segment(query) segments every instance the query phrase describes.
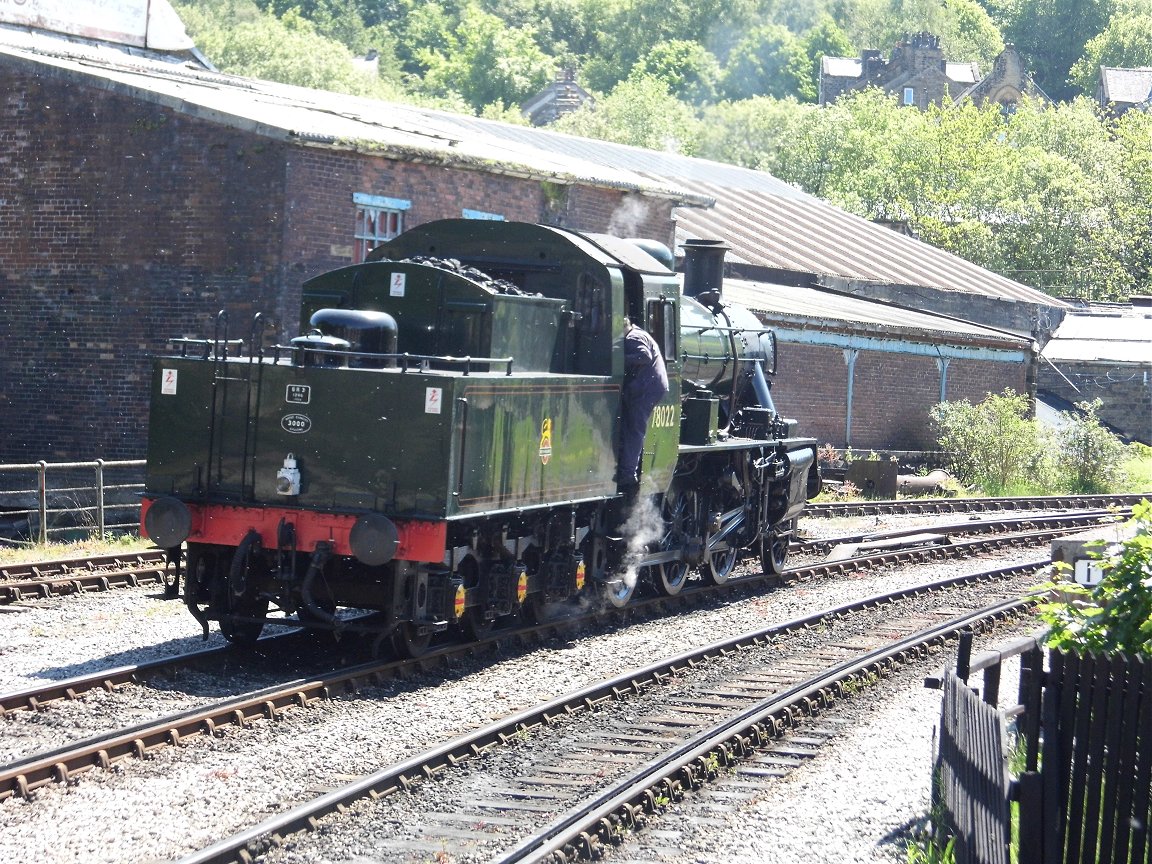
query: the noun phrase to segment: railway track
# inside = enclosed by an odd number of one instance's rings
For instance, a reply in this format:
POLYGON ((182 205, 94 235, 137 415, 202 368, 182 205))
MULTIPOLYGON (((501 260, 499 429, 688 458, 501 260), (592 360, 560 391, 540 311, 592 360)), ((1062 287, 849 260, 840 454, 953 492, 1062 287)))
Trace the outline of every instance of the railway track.
POLYGON ((45 598, 134 587, 168 587, 171 583, 170 564, 163 550, 126 555, 122 554, 0 565, 0 605, 36 598, 45 598))
POLYGON ((864 500, 840 502, 809 502, 805 507, 804 516, 814 518, 917 513, 929 514, 987 512, 1021 510, 1053 511, 1092 508, 1122 507, 1127 508, 1152 495, 1151 491, 1140 494, 1112 495, 1086 495, 974 498, 913 498, 889 500, 864 500))
POLYGON ((302 832, 363 836, 371 857, 401 862, 422 861, 439 852, 447 860, 562 862, 598 857, 603 847, 640 828, 646 817, 724 773, 736 772, 749 782, 764 782, 809 757, 822 736, 784 738, 837 700, 865 688, 894 665, 928 653, 965 628, 980 628, 1026 609, 1032 600, 1021 592, 1045 561, 1029 565, 926 585, 849 604, 669 658, 534 707, 358 779, 182 858, 180 864, 251 861, 256 854, 277 862, 276 849, 291 841, 294 856, 325 856, 322 839, 313 850, 298 835, 302 832), (975 602, 995 582, 1003 598, 989 606, 975 602), (940 620, 947 607, 967 604, 973 607, 940 620), (982 588, 959 597, 972 578, 982 588), (942 594, 945 599, 926 604, 924 596, 942 594), (825 631, 819 640, 810 636, 817 627, 825 631))
MULTIPOLYGON (((86 773, 111 766, 128 758, 145 758, 164 748, 178 746, 198 736, 215 736, 226 726, 243 728, 260 719, 278 720, 284 712, 301 708, 409 673, 412 664, 398 661, 368 663, 263 688, 123 728, 115 729, 18 760, 0 768, 0 802, 15 797, 28 798, 38 789, 54 783, 67 783, 86 773)), ((95 688, 111 689, 141 677, 141 668, 128 667, 118 672, 100 673, 0 697, 6 712, 43 709, 59 698, 75 698, 95 688)), ((1033 573, 1047 562, 1042 561, 1024 568, 1008 568, 989 575, 958 577, 938 583, 938 588, 917 587, 909 592, 893 592, 885 599, 872 598, 788 627, 812 626, 858 606, 864 607, 929 590, 1033 573)), ((549 627, 512 630, 486 642, 446 647, 415 665, 450 662, 456 656, 483 650, 499 639, 539 639, 549 627)), ((166 661, 170 665, 204 661, 236 654, 227 650, 220 652, 202 652, 166 661)), ((578 617, 553 625, 569 631, 582 625, 578 617)), ((156 672, 164 664, 153 664, 149 671, 156 672)))
MULTIPOLYGON (((163 587, 168 596, 175 598, 173 566, 162 549, 148 552, 18 563, 0 566, 0 606, 23 601, 135 587, 163 587)), ((840 516, 919 513, 930 514, 986 512, 1040 509, 1057 511, 1080 507, 1088 519, 1094 514, 1102 518, 1116 515, 1116 508, 1129 508, 1143 496, 1071 496, 1039 498, 959 499, 910 499, 895 501, 809 503, 804 516, 814 518, 840 516)), ((966 534, 1009 531, 1025 520, 1037 525, 1057 526, 1076 517, 1069 512, 977 523, 967 522, 922 529, 881 532, 794 543, 792 553, 815 554, 828 551, 835 545, 873 542, 928 531, 939 534, 966 534)))
MULTIPOLYGON (((1038 520, 1032 518, 954 527, 980 535, 965 541, 949 541, 940 530, 925 534, 922 528, 841 537, 802 544, 802 552, 826 552, 833 546, 862 546, 864 553, 790 568, 785 577, 791 581, 812 580, 896 564, 921 562, 938 559, 971 557, 994 550, 1040 544, 1097 523, 1103 516, 1113 517, 1102 510, 1038 520), (1008 528, 1028 528, 1008 534, 1008 528)), ((694 584, 675 597, 639 597, 624 610, 599 610, 561 615, 539 626, 507 627, 478 642, 438 647, 416 665, 451 661, 455 656, 486 650, 490 645, 512 641, 536 641, 571 634, 600 620, 614 620, 622 617, 670 614, 735 595, 759 592, 776 578, 752 572, 725 585, 694 584)), ((230 646, 183 654, 146 663, 121 666, 0 695, 0 718, 13 712, 46 710, 60 701, 77 699, 94 690, 112 691, 155 678, 174 678, 183 668, 236 665, 237 658, 253 656, 230 646)), ((400 662, 372 662, 320 684, 319 691, 355 689, 358 681, 403 674, 406 665, 400 662)), ((303 661, 286 646, 295 631, 262 638, 254 656, 280 653, 303 661)), ((308 705, 317 695, 307 688, 307 695, 293 697, 308 705)), ((210 718, 209 728, 229 721, 227 716, 210 718)), ((281 708, 262 706, 258 709, 274 716, 281 708)), ((251 716, 234 715, 237 723, 243 725, 251 716)), ((0 787, 0 800, 13 793, 0 787)), ((182 735, 196 723, 184 722, 182 735)))

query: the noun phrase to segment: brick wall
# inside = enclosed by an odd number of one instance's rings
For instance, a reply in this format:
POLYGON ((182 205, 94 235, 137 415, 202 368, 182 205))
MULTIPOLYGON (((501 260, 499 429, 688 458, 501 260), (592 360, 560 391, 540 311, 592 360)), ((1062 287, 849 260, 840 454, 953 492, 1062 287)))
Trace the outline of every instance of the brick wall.
MULTIPOLYGON (((778 372, 773 384, 773 396, 781 412, 800 421, 800 434, 842 447, 850 443, 854 449, 935 449, 929 411, 939 400, 940 375, 934 358, 917 355, 859 351, 855 363, 851 441, 845 441, 848 368, 843 349, 781 342, 778 353, 778 372)), ((946 399, 980 402, 991 392, 998 393, 1011 386, 1018 393, 1027 391, 1027 365, 1020 363, 952 359, 948 367, 946 399)))
POLYGON ((100 89, 0 68, 0 294, 6 307, 0 328, 0 462, 142 458, 145 446, 150 360, 172 336, 211 336, 215 312, 228 309, 231 337, 248 337, 253 314, 259 311, 295 336, 301 283, 324 270, 350 263, 355 216, 352 194, 361 192, 411 200, 407 225, 461 215, 462 207, 500 213, 510 220, 541 221, 592 231, 608 231, 614 217, 637 234, 666 240, 671 236, 671 204, 661 201, 634 202, 620 191, 548 185, 522 178, 399 162, 375 156, 284 144, 100 89))
POLYGON ((277 294, 278 224, 282 208, 283 158, 278 148, 241 134, 113 94, 0 70, 0 294, 4 299, 0 375, 0 461, 21 461, 139 457, 143 452, 150 354, 161 351, 166 337, 208 330, 210 316, 223 306, 233 310, 235 321, 277 294))
POLYGON ((1053 394, 1072 403, 1093 401, 1100 398, 1103 402, 1097 414, 1101 419, 1125 435, 1147 444, 1152 444, 1152 368, 1090 363, 1075 363, 1063 361, 1059 363, 1060 372, 1075 385, 1076 390, 1046 363, 1041 366, 1038 385, 1039 389, 1053 394))

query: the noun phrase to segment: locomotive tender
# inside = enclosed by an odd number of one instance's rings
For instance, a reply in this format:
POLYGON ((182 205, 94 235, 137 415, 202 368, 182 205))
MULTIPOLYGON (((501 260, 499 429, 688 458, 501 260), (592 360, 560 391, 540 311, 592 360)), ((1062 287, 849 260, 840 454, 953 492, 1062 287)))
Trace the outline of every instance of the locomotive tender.
POLYGON ((742 552, 758 553, 766 572, 781 573, 796 518, 819 488, 815 439, 795 437, 796 423, 777 414, 767 385, 776 361, 775 339, 748 310, 722 302, 723 244, 713 240, 687 243, 683 292, 668 249, 657 244, 524 223, 446 220, 420 225, 372 251, 368 261, 321 275, 304 283, 300 336, 266 348, 258 315, 248 345, 228 339, 223 312, 213 339, 172 339, 177 351, 154 360, 146 481, 141 517, 144 533, 172 554, 187 543, 183 598, 206 632, 212 619, 232 642, 254 642, 267 621, 287 621, 325 630, 365 629, 403 656, 421 654, 434 634, 451 627, 477 639, 502 615, 544 615, 546 604, 599 593, 618 608, 628 604, 638 583, 675 595, 691 577, 726 582, 742 552), (624 373, 622 334, 625 315, 654 335, 666 358, 670 390, 651 418, 645 441, 639 499, 633 503, 616 490, 614 429, 624 373), (655 531, 636 539, 624 518, 634 503, 654 516, 655 531), (349 616, 342 609, 371 610, 375 615, 349 616))

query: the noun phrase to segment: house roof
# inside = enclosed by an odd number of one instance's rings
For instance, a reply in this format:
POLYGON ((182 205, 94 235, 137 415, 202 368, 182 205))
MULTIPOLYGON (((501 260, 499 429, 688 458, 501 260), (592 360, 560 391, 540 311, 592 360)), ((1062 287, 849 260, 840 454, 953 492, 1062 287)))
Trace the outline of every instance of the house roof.
MULTIPOLYGON (((841 57, 823 56, 821 62, 822 74, 826 76, 858 79, 862 76, 863 62, 860 57, 841 57)), ((978 65, 973 62, 955 62, 947 61, 945 65, 944 73, 947 79, 958 84, 970 85, 980 80, 978 65)), ((908 74, 917 70, 907 70, 908 74)))
POLYGON ((1117 68, 1101 66, 1101 84, 1104 103, 1139 104, 1152 98, 1152 67, 1126 68, 1117 68))
POLYGON ((143 52, 129 53, 107 44, 92 45, 54 39, 45 35, 0 27, 0 63, 162 104, 178 112, 296 144, 367 152, 391 158, 511 175, 564 184, 580 184, 642 194, 692 206, 708 206, 713 202, 657 177, 645 177, 624 168, 595 162, 461 127, 449 113, 219 73, 190 63, 143 52))
POLYGON ((1009 350, 1029 350, 1030 338, 965 321, 827 289, 792 286, 738 279, 725 279, 724 298, 769 316, 774 325, 790 326, 807 330, 828 330, 840 333, 857 332, 874 338, 924 342, 932 344, 965 344, 1009 350))
POLYGON ((1152 308, 1128 306, 1124 304, 1094 304, 1086 309, 1075 310, 1068 313, 1042 352, 1043 357, 1053 362, 1095 362, 1152 366, 1152 308))

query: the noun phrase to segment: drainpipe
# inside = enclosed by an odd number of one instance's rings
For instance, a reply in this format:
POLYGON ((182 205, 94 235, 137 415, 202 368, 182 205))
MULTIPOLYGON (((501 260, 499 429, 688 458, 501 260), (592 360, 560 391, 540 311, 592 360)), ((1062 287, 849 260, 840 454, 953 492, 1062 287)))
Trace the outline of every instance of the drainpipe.
POLYGON ((942 403, 947 401, 947 381, 948 369, 951 358, 937 357, 936 362, 939 374, 939 397, 938 401, 942 403))
POLYGON ((847 369, 846 415, 845 436, 845 448, 851 448, 854 377, 854 369, 858 354, 858 349, 844 349, 843 353, 847 369))

